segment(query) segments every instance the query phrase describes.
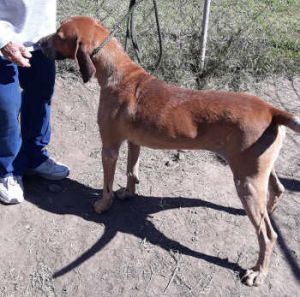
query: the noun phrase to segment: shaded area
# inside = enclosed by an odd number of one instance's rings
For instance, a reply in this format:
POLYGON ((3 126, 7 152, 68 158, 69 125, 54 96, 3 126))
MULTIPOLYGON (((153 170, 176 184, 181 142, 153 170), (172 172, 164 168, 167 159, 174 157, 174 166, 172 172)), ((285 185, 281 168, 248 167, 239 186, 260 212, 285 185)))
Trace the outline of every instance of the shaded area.
POLYGON ((295 179, 281 178, 279 178, 281 182, 284 186, 286 190, 297 192, 300 192, 300 181, 295 179))
POLYGON ((220 205, 199 199, 179 197, 155 197, 137 196, 125 201, 116 200, 111 209, 106 213, 102 215, 96 214, 92 208, 93 200, 98 198, 101 192, 69 179, 56 183, 61 188, 59 192, 51 193, 48 188, 51 183, 36 177, 25 178, 26 192, 26 200, 49 212, 63 215, 67 214, 76 215, 86 220, 105 225, 105 229, 104 233, 94 245, 71 263, 54 273, 53 277, 59 277, 79 266, 94 255, 100 251, 113 239, 117 232, 131 234, 141 239, 145 239, 152 244, 158 246, 167 251, 175 250, 182 254, 198 258, 222 267, 233 270, 241 275, 244 271, 238 264, 230 262, 226 257, 224 259, 192 250, 176 241, 167 237, 157 229, 152 222, 148 219, 149 215, 166 210, 177 208, 201 207, 226 212, 232 215, 245 215, 244 210, 220 205))
MULTIPOLYGON (((219 205, 211 202, 200 199, 181 197, 157 197, 137 196, 125 201, 116 200, 112 207, 107 213, 100 215, 95 213, 92 206, 94 201, 101 195, 101 191, 86 186, 70 179, 55 183, 61 190, 52 194, 48 187, 53 184, 37 177, 25 178, 26 192, 26 200, 34 204, 38 207, 52 213, 64 215, 69 214, 78 216, 86 220, 95 222, 104 225, 104 233, 96 243, 71 263, 55 272, 52 277, 57 278, 71 271, 102 250, 114 237, 119 232, 133 235, 142 240, 145 239, 152 244, 158 246, 167 251, 175 250, 184 255, 191 256, 234 271, 238 273, 241 277, 245 270, 240 267, 237 263, 230 262, 227 258, 222 258, 195 251, 168 237, 161 233, 148 218, 153 214, 163 211, 178 208, 185 208, 200 207, 225 212, 231 215, 236 215, 240 216, 245 215, 245 211, 241 209, 219 205)), ((290 267, 293 274, 300 284, 300 268, 291 250, 289 249, 285 239, 275 221, 271 218, 272 225, 278 236, 278 244, 290 267)), ((288 190, 298 189, 299 185, 299 180, 280 179, 288 190)))
POLYGON ((289 265, 294 276, 298 282, 299 284, 300 282, 300 268, 293 254, 290 249, 289 249, 285 239, 275 220, 270 215, 270 219, 273 227, 278 236, 277 241, 277 242, 289 265))

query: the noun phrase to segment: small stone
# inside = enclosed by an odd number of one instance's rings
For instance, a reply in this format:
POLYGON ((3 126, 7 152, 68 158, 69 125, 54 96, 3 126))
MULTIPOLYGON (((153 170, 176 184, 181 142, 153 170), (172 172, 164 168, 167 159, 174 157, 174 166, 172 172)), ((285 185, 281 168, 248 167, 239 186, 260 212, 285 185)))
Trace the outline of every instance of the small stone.
POLYGON ((178 151, 172 155, 172 160, 175 162, 183 161, 185 159, 185 155, 184 157, 183 151, 178 151))

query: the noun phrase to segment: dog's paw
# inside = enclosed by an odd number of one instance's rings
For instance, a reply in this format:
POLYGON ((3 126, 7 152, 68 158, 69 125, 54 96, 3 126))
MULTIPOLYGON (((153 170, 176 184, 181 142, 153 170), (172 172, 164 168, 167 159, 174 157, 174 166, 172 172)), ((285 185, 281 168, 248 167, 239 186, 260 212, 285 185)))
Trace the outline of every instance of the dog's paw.
POLYGON ((104 198, 97 200, 94 204, 94 209, 96 213, 100 214, 106 211, 112 206, 113 200, 114 199, 102 199, 104 198))
POLYGON ((262 271, 258 270, 248 269, 245 274, 242 278, 242 282, 246 284, 248 286, 258 286, 262 285, 266 277, 266 273, 262 271))
POLYGON ((114 193, 116 198, 120 200, 125 200, 133 197, 135 195, 133 194, 125 188, 122 188, 118 190, 114 193))

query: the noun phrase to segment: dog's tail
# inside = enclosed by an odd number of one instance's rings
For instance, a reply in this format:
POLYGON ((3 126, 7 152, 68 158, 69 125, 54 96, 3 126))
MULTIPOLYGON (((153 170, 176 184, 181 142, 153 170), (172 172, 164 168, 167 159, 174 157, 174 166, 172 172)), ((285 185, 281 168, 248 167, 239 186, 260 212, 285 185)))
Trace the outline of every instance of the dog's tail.
POLYGON ((294 115, 288 112, 273 108, 273 119, 277 125, 283 125, 289 128, 298 133, 300 133, 300 119, 298 118, 294 115))

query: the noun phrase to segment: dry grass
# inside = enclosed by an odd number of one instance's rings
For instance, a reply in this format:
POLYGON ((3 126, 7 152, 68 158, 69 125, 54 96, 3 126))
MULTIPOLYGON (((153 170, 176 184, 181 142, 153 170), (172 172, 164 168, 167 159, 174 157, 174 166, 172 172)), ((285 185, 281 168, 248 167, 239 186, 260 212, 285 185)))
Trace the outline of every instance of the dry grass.
MULTIPOLYGON (((203 1, 197 0, 184 1, 175 0, 171 1, 158 1, 164 49, 163 60, 160 67, 154 74, 171 82, 193 88, 202 88, 210 86, 237 89, 243 88, 242 82, 257 80, 277 74, 291 76, 299 73, 300 65, 300 2, 296 0, 272 1, 244 0, 212 1, 206 65, 204 73, 199 71, 201 24, 203 1)), ((102 21, 110 29, 127 11, 129 1, 87 0, 67 0, 59 2, 59 20, 72 15, 89 15, 102 21)), ((135 11, 135 27, 140 48, 140 54, 143 66, 152 72, 158 53, 157 34, 155 24, 152 2, 144 0, 135 11)), ((117 31, 117 36, 123 45, 125 32, 125 21, 122 30, 117 31)), ((74 64, 64 64, 59 68, 61 72, 66 69, 74 71, 74 64)))

